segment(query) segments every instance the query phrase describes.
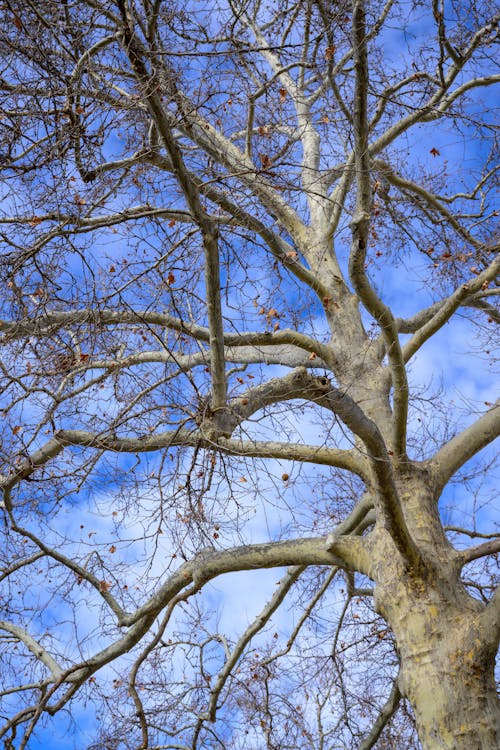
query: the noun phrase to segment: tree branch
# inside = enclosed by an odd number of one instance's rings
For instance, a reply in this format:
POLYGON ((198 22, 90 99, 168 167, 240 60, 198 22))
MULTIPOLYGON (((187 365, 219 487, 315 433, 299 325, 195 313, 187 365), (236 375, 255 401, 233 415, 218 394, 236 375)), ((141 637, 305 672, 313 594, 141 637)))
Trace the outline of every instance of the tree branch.
POLYGON ((48 668, 54 680, 59 679, 64 672, 60 666, 41 644, 22 628, 6 621, 2 620, 0 623, 0 629, 10 633, 16 637, 21 642, 22 642, 31 653, 48 668))
POLYGON ((422 199, 432 209, 439 213, 461 238, 477 249, 485 249, 485 244, 471 235, 458 221, 448 208, 442 205, 437 196, 421 185, 402 177, 395 172, 389 164, 382 160, 374 160, 374 166, 381 171, 389 183, 422 199))
POLYGON ((483 448, 489 444, 500 435, 500 399, 488 411, 484 413, 472 424, 443 445, 433 457, 426 462, 430 470, 438 489, 442 489, 454 473, 460 469, 465 463, 483 448))
POLYGON ((393 451, 398 458, 404 459, 406 452, 406 435, 408 408, 408 384, 397 330, 392 312, 379 298, 370 283, 365 271, 365 266, 371 210, 371 187, 368 139, 369 130, 367 108, 369 79, 368 74, 364 0, 357 0, 354 4, 352 29, 356 80, 355 85, 354 113, 355 158, 357 188, 355 213, 351 222, 352 238, 351 251, 349 259, 349 274, 355 290, 365 307, 378 322, 381 328, 389 361, 393 387, 393 451))
MULTIPOLYGON (((125 325, 136 324, 158 326, 191 336, 198 341, 210 342, 209 328, 172 316, 167 313, 159 313, 146 310, 138 311, 129 309, 117 311, 108 310, 76 309, 62 312, 52 312, 36 317, 25 318, 15 322, 0 320, 0 330, 3 334, 0 338, 0 345, 32 335, 40 337, 49 335, 61 328, 80 325, 84 323, 102 325, 125 325)), ((319 357, 324 361, 331 360, 331 351, 329 347, 306 335, 292 329, 285 329, 272 332, 268 331, 233 333, 223 333, 222 338, 223 344, 230 347, 251 346, 295 346, 319 357)))
POLYGON ((383 729, 390 720, 397 710, 401 699, 401 694, 398 683, 398 677, 394 681, 390 694, 386 702, 382 708, 368 735, 364 738, 359 747, 359 750, 371 750, 377 741, 383 729))
POLYGON ((184 193, 189 209, 200 230, 205 254, 205 276, 208 317, 212 388, 212 407, 214 411, 224 409, 226 404, 227 388, 225 369, 222 313, 220 295, 220 275, 217 225, 210 218, 201 203, 199 193, 186 168, 183 157, 166 118, 160 94, 162 87, 157 73, 149 73, 143 58, 143 51, 132 30, 124 0, 117 0, 123 19, 123 40, 125 49, 161 138, 169 155, 174 173, 184 193))
MULTIPOLYGON (((487 269, 466 283, 457 288, 447 299, 440 303, 437 310, 427 322, 420 326, 414 335, 403 348, 403 356, 404 362, 408 362, 420 347, 448 321, 453 314, 466 299, 486 285, 496 277, 500 271, 500 254, 490 265, 487 269)), ((432 306, 429 310, 431 311, 436 308, 432 306)))
POLYGON ((480 558, 500 552, 500 539, 491 540, 467 549, 461 550, 457 553, 457 559, 460 565, 463 566, 472 561, 480 558))
POLYGON ((248 644, 255 635, 262 630, 284 599, 290 589, 305 569, 305 566, 296 566, 289 569, 271 598, 259 614, 239 638, 224 666, 219 673, 215 684, 211 691, 209 703, 203 718, 212 722, 216 721, 217 702, 224 685, 248 644))
MULTIPOLYGON (((312 385, 316 384, 318 394, 317 401, 326 405, 339 417, 350 430, 362 440, 366 447, 371 468, 375 491, 373 495, 375 508, 380 513, 382 521, 392 538, 399 552, 406 561, 415 566, 420 566, 420 554, 408 530, 397 491, 390 457, 382 435, 376 424, 366 416, 360 407, 347 394, 332 386, 326 378, 320 378, 308 375, 312 385)), ((333 543, 335 539, 334 533, 331 538, 333 543)))

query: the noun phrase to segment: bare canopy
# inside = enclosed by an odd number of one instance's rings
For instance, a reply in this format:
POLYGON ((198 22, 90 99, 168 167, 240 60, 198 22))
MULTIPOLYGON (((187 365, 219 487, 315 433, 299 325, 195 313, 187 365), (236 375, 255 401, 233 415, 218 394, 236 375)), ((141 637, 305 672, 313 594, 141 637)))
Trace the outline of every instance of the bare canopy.
POLYGON ((492 64, 500 17, 484 2, 273 0, 168 3, 157 0, 9 0, 4 5, 0 37, 1 300, 0 338, 2 542, 1 552, 0 691, 3 742, 6 750, 22 750, 43 733, 74 732, 78 748, 125 750, 404 748, 486 750, 500 746, 500 710, 493 673, 500 635, 500 600, 494 570, 500 545, 488 503, 494 489, 491 445, 500 432, 500 408, 484 378, 480 396, 458 395, 463 382, 452 338, 469 350, 466 378, 494 357, 500 258, 493 234, 498 213, 491 194, 498 177, 491 103, 499 77, 492 64), (447 368, 442 388, 430 354, 445 347, 447 368))

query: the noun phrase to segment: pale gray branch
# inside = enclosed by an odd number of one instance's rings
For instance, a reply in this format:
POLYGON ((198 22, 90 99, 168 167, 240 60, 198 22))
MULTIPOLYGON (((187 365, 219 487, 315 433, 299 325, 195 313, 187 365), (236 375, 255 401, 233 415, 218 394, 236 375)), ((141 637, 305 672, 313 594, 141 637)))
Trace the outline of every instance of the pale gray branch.
POLYGON ((457 553, 457 559, 461 565, 465 565, 470 562, 480 558, 500 552, 500 539, 491 540, 467 549, 461 550, 457 553))
POLYGON ((216 223, 211 220, 201 203, 199 192, 186 167, 181 151, 173 134, 160 97, 161 85, 157 73, 148 71, 145 61, 146 56, 131 27, 124 3, 120 1, 119 5, 123 20, 123 39, 125 51, 129 58, 160 136, 169 155, 174 173, 182 189, 190 211, 200 230, 204 250, 205 260, 206 301, 208 314, 212 391, 212 409, 217 410, 223 409, 226 403, 227 387, 225 368, 222 312, 220 294, 220 281, 218 235, 216 223))
POLYGON ((471 295, 477 292, 495 278, 500 271, 500 254, 492 262, 483 272, 466 283, 457 288, 446 300, 431 308, 427 312, 436 309, 435 313, 421 325, 410 340, 402 347, 404 362, 408 362, 424 343, 446 323, 462 303, 471 295))
MULTIPOLYGON (((176 331, 190 336, 199 341, 210 342, 210 328, 193 323, 184 321, 167 313, 126 309, 118 311, 109 310, 76 309, 62 312, 50 312, 38 316, 28 317, 15 322, 0 320, 0 345, 29 336, 49 336, 59 329, 86 323, 91 324, 116 326, 136 324, 158 326, 176 331)), ((317 356, 327 362, 331 357, 331 351, 329 347, 304 334, 291 329, 271 331, 232 333, 224 333, 222 339, 225 346, 233 347, 248 346, 271 346, 292 345, 317 356)))
POLYGON ((351 223, 352 235, 352 242, 349 260, 349 274, 355 290, 366 308, 377 321, 381 327, 389 362, 393 386, 393 450, 396 456, 403 459, 406 454, 406 435, 408 408, 408 384, 397 330, 392 312, 379 298, 369 281, 365 269, 365 263, 370 223, 371 197, 370 160, 368 146, 368 93, 369 79, 367 53, 365 12, 363 0, 356 0, 353 7, 353 17, 352 28, 355 72, 354 119, 356 181, 357 185, 355 213, 351 223))
POLYGON ((462 431, 442 446, 434 456, 427 462, 435 482, 439 489, 443 488, 451 477, 457 471, 471 458, 500 435, 500 399, 487 411, 468 427, 462 431))
POLYGON ((58 680, 63 672, 62 668, 40 643, 34 639, 31 635, 22 628, 12 623, 2 620, 0 623, 0 629, 10 633, 22 643, 23 643, 30 652, 49 669, 53 678, 58 680))

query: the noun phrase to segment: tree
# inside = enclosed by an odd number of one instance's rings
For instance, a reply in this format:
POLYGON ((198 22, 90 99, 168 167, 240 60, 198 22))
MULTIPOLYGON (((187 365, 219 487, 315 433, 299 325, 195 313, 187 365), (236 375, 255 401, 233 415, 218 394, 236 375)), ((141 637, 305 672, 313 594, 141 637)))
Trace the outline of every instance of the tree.
POLYGON ((2 731, 4 748, 26 748, 39 730, 69 713, 77 724, 84 704, 98 711, 93 748, 409 748, 490 749, 500 744, 500 711, 493 672, 500 632, 500 597, 494 581, 500 538, 484 506, 493 490, 491 445, 500 430, 498 402, 459 402, 454 394, 411 373, 434 339, 448 347, 449 373, 459 389, 450 335, 469 336, 469 373, 494 351, 500 261, 494 240, 496 167, 491 87, 500 77, 490 72, 499 19, 487 3, 328 2, 321 0, 168 4, 153 0, 8 0, 1 28, 2 310, 0 323, 2 399, 2 731), (211 612, 220 601, 214 580, 249 598, 250 624, 233 609, 230 629, 211 612), (255 585, 270 596, 257 611, 255 585))

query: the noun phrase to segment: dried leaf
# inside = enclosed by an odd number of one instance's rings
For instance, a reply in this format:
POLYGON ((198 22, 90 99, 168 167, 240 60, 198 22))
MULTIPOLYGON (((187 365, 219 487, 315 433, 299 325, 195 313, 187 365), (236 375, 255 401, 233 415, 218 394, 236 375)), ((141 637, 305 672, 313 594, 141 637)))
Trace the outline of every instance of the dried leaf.
POLYGON ((259 154, 259 158, 263 169, 265 170, 269 169, 272 165, 272 160, 267 153, 265 154, 259 154))

